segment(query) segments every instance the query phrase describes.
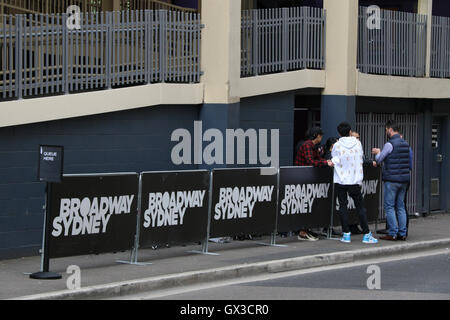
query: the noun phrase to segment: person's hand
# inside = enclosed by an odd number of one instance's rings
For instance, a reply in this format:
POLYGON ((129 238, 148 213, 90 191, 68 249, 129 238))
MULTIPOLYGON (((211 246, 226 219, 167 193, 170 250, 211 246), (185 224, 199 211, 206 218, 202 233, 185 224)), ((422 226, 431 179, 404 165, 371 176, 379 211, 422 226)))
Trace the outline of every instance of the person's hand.
POLYGON ((373 167, 377 167, 377 162, 375 161, 373 161, 373 167))
POLYGON ((372 150, 372 154, 378 155, 381 151, 379 148, 373 148, 372 150))
POLYGON ((328 166, 330 167, 334 167, 334 163, 330 160, 327 160, 328 166))

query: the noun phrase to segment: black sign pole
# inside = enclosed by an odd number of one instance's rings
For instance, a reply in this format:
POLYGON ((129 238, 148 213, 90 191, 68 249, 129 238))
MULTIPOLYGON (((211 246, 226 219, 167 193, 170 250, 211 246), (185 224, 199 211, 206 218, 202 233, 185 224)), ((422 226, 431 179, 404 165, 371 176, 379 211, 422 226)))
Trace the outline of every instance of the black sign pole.
POLYGON ((52 183, 47 182, 46 189, 45 217, 44 221, 43 236, 43 244, 41 254, 41 272, 34 273, 30 275, 30 279, 49 280, 57 280, 63 278, 60 274, 49 271, 50 263, 49 252, 48 248, 49 244, 49 236, 50 214, 50 200, 52 183))

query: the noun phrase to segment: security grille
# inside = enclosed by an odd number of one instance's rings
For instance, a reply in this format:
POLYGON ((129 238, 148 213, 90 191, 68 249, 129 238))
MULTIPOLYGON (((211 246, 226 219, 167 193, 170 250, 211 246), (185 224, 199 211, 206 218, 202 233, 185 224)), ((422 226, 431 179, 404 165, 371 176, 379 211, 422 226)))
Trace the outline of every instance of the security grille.
MULTIPOLYGON (((393 119, 399 124, 402 135, 412 148, 414 154, 413 167, 410 186, 407 199, 407 210, 410 215, 416 212, 416 208, 417 204, 416 200, 417 186, 417 157, 418 135, 418 114, 395 114, 373 113, 357 113, 357 131, 359 132, 364 151, 366 155, 371 156, 371 149, 375 147, 382 148, 387 140, 385 129, 385 125, 388 120, 393 119)), ((386 218, 383 207, 383 203, 381 200, 380 205, 380 219, 384 219, 386 218)))

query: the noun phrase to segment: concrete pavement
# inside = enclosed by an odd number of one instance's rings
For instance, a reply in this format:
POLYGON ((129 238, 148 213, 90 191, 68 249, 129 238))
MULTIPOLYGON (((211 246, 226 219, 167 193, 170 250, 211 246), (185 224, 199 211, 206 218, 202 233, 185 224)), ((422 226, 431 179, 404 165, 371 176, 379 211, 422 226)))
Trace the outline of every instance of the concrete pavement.
POLYGON ((153 265, 143 266, 117 264, 116 260, 127 260, 130 256, 130 252, 65 258, 51 260, 51 271, 62 273, 63 279, 51 281, 32 280, 25 274, 38 271, 40 264, 40 257, 30 257, 19 259, 0 261, 0 299, 92 299, 125 295, 189 284, 206 282, 221 279, 225 280, 248 275, 294 270, 349 262, 367 259, 379 256, 396 255, 419 251, 450 247, 450 214, 437 214, 422 218, 412 219, 410 223, 410 236, 406 242, 397 242, 381 241, 376 245, 361 244, 362 236, 352 236, 352 244, 344 244, 334 240, 322 240, 315 242, 298 241, 295 237, 277 238, 277 243, 288 245, 284 247, 260 246, 257 242, 269 242, 268 238, 254 240, 236 241, 225 244, 210 243, 209 251, 221 254, 216 256, 192 254, 187 251, 201 249, 198 245, 160 249, 156 250, 147 249, 139 251, 139 261, 149 262, 153 265), (67 290, 66 282, 68 277, 66 270, 69 265, 78 265, 81 270, 81 290, 67 290))

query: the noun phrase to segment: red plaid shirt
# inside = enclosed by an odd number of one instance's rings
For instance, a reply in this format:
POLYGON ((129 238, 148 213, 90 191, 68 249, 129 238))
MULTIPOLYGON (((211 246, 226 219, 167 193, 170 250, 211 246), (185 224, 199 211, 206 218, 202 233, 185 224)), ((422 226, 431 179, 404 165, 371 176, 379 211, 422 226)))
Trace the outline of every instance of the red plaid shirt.
POLYGON ((320 152, 316 149, 314 144, 311 140, 307 140, 300 148, 297 153, 295 161, 295 166, 305 166, 324 167, 328 166, 328 161, 321 157, 320 152))

